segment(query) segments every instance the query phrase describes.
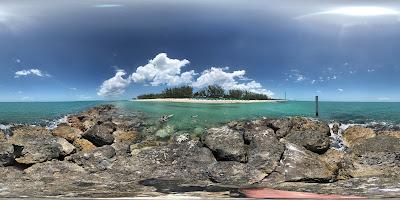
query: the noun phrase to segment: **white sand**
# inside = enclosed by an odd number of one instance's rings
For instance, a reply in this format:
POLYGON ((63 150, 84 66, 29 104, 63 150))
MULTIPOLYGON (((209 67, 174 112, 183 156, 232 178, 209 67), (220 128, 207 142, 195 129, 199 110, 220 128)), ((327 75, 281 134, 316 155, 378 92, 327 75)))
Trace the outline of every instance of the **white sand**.
POLYGON ((240 103, 256 103, 267 102, 272 103, 285 101, 283 100, 230 100, 220 99, 222 100, 214 99, 200 99, 182 98, 167 98, 163 99, 141 99, 131 100, 134 101, 155 102, 169 102, 188 103, 195 103, 220 104, 240 103))

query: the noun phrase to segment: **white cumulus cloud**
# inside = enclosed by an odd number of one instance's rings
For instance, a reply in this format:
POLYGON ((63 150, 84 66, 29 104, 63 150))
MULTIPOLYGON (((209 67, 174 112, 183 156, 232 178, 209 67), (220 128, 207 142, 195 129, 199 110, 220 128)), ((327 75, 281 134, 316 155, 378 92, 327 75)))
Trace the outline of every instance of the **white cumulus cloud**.
POLYGON ((124 93, 126 88, 128 87, 131 82, 132 81, 128 78, 124 78, 122 77, 126 75, 126 72, 123 70, 117 70, 115 76, 103 82, 98 92, 96 93, 100 96, 106 97, 110 96, 114 96, 119 95, 124 93))
POLYGON ((211 85, 218 85, 222 87, 227 90, 234 89, 246 90, 248 91, 265 94, 272 96, 274 93, 269 90, 264 89, 261 84, 253 80, 249 81, 251 82, 240 83, 239 80, 249 80, 244 77, 245 73, 245 70, 240 70, 231 72, 227 72, 223 70, 228 70, 228 68, 218 68, 212 67, 211 69, 205 70, 202 73, 196 80, 196 81, 192 83, 193 87, 200 88, 205 87, 211 85))
POLYGON ((195 74, 194 70, 182 73, 181 72, 181 68, 185 66, 191 62, 185 59, 181 60, 168 58, 167 53, 160 53, 153 59, 149 60, 148 64, 143 66, 139 66, 136 70, 136 72, 132 73, 131 78, 135 83, 149 83, 153 86, 157 86, 165 84, 170 86, 184 84, 189 84, 192 80, 192 79, 195 74))
POLYGON ((246 72, 245 70, 239 70, 231 72, 228 72, 229 68, 223 68, 213 67, 203 71, 200 75, 193 70, 183 72, 182 68, 186 66, 190 63, 188 59, 181 59, 183 60, 169 58, 166 53, 160 53, 152 59, 148 61, 147 65, 137 67, 135 72, 133 72, 130 76, 126 77, 127 73, 123 70, 118 70, 115 75, 115 76, 103 82, 97 94, 104 97, 119 95, 124 93, 126 88, 131 84, 148 84, 152 86, 156 86, 165 85, 169 86, 186 85, 190 85, 196 88, 202 88, 211 85, 218 85, 227 90, 232 89, 240 89, 272 96, 273 92, 264 88, 261 84, 244 76, 246 72))
POLYGON ((22 76, 26 76, 30 75, 42 77, 50 77, 50 75, 41 71, 42 70, 36 69, 29 69, 25 70, 22 70, 15 72, 15 76, 13 77, 18 78, 22 76))

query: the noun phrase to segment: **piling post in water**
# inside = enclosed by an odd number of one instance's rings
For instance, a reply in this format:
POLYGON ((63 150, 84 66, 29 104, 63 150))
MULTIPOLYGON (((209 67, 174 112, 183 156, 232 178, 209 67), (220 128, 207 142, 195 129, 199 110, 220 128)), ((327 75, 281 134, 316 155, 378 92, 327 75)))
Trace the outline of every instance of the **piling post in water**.
POLYGON ((319 97, 317 96, 315 96, 316 111, 315 112, 317 118, 319 115, 319 97))

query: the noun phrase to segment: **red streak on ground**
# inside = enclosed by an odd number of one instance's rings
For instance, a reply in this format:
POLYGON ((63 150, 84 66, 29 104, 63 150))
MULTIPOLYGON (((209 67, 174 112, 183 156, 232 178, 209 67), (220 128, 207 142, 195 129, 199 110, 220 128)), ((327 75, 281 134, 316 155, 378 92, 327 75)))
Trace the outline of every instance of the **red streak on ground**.
POLYGON ((241 192, 247 196, 245 197, 256 198, 268 198, 299 199, 348 199, 352 198, 353 199, 362 198, 364 197, 352 196, 328 195, 320 194, 305 192, 299 192, 287 191, 264 188, 261 188, 263 189, 242 189, 241 192))

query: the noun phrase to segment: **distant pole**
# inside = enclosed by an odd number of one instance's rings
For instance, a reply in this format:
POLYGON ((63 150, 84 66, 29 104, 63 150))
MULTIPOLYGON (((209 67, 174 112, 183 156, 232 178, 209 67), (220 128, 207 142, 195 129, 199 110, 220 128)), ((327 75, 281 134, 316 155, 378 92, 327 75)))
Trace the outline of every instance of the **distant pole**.
POLYGON ((319 115, 319 97, 317 96, 315 96, 316 110, 316 117, 320 116, 319 115))
POLYGON ((285 102, 287 100, 286 91, 285 93, 285 102))

